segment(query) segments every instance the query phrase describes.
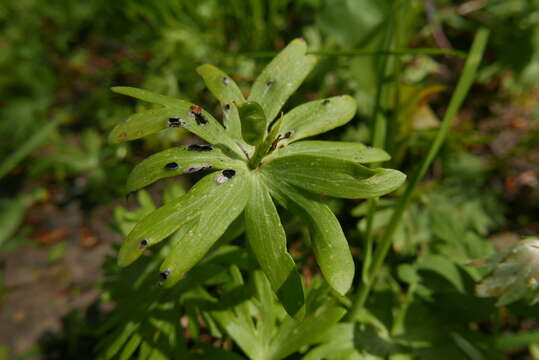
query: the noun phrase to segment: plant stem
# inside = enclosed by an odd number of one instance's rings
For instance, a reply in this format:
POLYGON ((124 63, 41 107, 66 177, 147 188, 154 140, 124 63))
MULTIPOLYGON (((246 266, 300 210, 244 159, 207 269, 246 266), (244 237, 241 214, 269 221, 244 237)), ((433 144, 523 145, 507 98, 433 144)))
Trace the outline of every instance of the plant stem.
MULTIPOLYGON (((342 50, 332 51, 328 50, 312 51, 308 51, 307 54, 321 56, 330 56, 334 57, 339 56, 404 56, 409 55, 413 56, 422 55, 427 55, 431 56, 438 55, 451 55, 463 58, 467 55, 462 51, 451 49, 429 48, 402 48, 404 49, 386 50, 376 51, 356 49, 342 50)), ((262 58, 269 57, 267 58, 274 57, 278 52, 246 52, 241 55, 252 57, 262 58)))
MULTIPOLYGON (((378 80, 372 117, 374 121, 372 135, 372 145, 377 148, 384 148, 385 142, 385 137, 387 125, 385 116, 381 113, 382 101, 386 99, 387 85, 386 80, 388 73, 388 57, 384 56, 379 63, 377 70, 378 80)), ((367 225, 365 233, 365 254, 363 259, 362 274, 361 282, 368 283, 369 271, 372 261, 372 254, 374 245, 373 224, 378 202, 378 198, 368 199, 367 225)), ((394 17, 388 18, 388 25, 384 34, 383 45, 383 51, 391 51, 393 44, 394 17)), ((372 164, 373 168, 379 164, 372 164)))
POLYGON ((353 304, 347 316, 348 320, 355 319, 358 313, 363 307, 381 269, 393 239, 393 235, 398 225, 415 189, 422 179, 437 154, 449 132, 451 125, 472 85, 488 39, 489 31, 482 27, 476 34, 473 41, 470 52, 455 91, 452 96, 447 110, 445 114, 441 125, 425 159, 408 184, 404 193, 400 199, 385 231, 380 246, 376 249, 368 278, 368 283, 361 287, 353 304))

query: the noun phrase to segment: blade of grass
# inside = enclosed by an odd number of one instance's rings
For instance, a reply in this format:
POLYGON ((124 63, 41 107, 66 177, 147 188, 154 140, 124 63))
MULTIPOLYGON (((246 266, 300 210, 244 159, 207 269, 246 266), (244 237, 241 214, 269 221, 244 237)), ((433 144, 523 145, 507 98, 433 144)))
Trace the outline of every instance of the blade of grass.
POLYGON ((499 336, 495 338, 495 347, 499 349, 505 350, 523 347, 533 344, 537 344, 539 341, 539 330, 535 330, 531 331, 512 334, 506 334, 499 336))
POLYGON ((20 162, 34 150, 45 142, 47 138, 56 128, 65 117, 63 113, 56 116, 53 120, 49 122, 34 134, 13 153, 0 164, 0 179, 6 175, 10 171, 20 162))
MULTIPOLYGON (((387 107, 388 83, 386 80, 389 76, 392 67, 388 56, 377 55, 379 65, 377 69, 378 75, 378 82, 375 97, 375 102, 372 117, 373 121, 372 142, 373 147, 378 148, 385 148, 385 143, 387 124, 387 118, 381 113, 382 103, 387 107)), ((377 206, 378 198, 368 199, 367 226, 365 233, 365 252, 363 260, 361 281, 368 284, 369 271, 372 261, 372 254, 374 245, 373 224, 377 206)), ((383 41, 383 52, 391 51, 395 43, 393 34, 396 20, 393 15, 388 18, 383 41)), ((389 14, 394 14, 395 6, 389 14)), ((375 167, 379 165, 375 163, 371 166, 375 167)))
POLYGON ((384 261, 392 242, 393 235, 399 223, 413 193, 433 161, 449 132, 451 125, 472 85, 488 39, 489 31, 485 28, 481 28, 476 34, 473 41, 470 52, 455 91, 452 96, 448 107, 439 130, 431 146, 428 154, 420 167, 413 175, 397 205, 383 236, 380 245, 375 252, 368 279, 368 283, 361 287, 347 316, 348 320, 355 319, 358 313, 363 307, 380 271, 384 261))
MULTIPOLYGON (((337 57, 344 56, 403 56, 410 55, 414 56, 421 55, 429 55, 433 56, 438 55, 453 55, 462 58, 466 58, 466 53, 462 51, 453 49, 429 48, 404 48, 402 49, 374 51, 357 49, 341 50, 331 51, 327 50, 313 51, 309 51, 305 54, 311 55, 337 57)), ((247 52, 240 54, 246 56, 260 58, 270 58, 275 56, 277 52, 267 52, 247 52)))

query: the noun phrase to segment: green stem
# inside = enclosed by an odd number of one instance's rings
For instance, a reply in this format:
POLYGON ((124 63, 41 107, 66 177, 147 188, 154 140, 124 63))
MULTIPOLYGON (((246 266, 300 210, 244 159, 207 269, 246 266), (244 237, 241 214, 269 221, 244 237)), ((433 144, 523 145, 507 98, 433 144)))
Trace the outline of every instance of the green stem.
POLYGON ((473 41, 470 52, 455 91, 452 96, 448 107, 439 130, 421 167, 417 170, 408 184, 404 193, 400 199, 385 231, 380 245, 375 251, 368 283, 361 287, 357 296, 347 316, 348 320, 355 319, 358 313, 363 307, 381 269, 393 239, 393 235, 400 222, 413 193, 433 161, 449 132, 451 125, 472 85, 488 39, 489 31, 482 27, 476 34, 473 41))
POLYGON ((539 330, 533 330, 533 331, 497 336, 495 339, 495 347, 499 349, 504 350, 510 349, 527 346, 533 344, 537 344, 539 337, 539 330))
MULTIPOLYGON (((386 118, 381 112, 381 104, 385 97, 387 85, 386 80, 388 73, 388 57, 383 57, 380 62, 377 70, 378 80, 378 85, 376 91, 374 108, 372 117, 374 121, 372 137, 372 146, 379 148, 384 148, 384 143, 386 128, 386 118)), ((362 277, 361 281, 368 284, 369 271, 372 260, 372 254, 374 245, 373 224, 378 202, 378 198, 368 199, 367 225, 365 235, 365 252, 362 269, 362 277)), ((383 42, 383 51, 390 51, 393 44, 393 37, 394 19, 391 17, 388 21, 388 25, 385 32, 383 42)), ((379 164, 372 164, 373 167, 379 164)))
MULTIPOLYGON (((411 48, 402 48, 404 49, 387 50, 375 51, 355 49, 336 51, 321 50, 319 51, 308 51, 306 54, 322 56, 330 56, 334 57, 339 56, 403 56, 412 55, 410 56, 425 55, 431 56, 438 55, 452 55, 463 58, 466 58, 466 53, 461 51, 452 49, 430 48, 419 48, 415 49, 411 48)), ((240 54, 245 56, 263 58, 270 58, 275 56, 278 52, 247 52, 240 54)))

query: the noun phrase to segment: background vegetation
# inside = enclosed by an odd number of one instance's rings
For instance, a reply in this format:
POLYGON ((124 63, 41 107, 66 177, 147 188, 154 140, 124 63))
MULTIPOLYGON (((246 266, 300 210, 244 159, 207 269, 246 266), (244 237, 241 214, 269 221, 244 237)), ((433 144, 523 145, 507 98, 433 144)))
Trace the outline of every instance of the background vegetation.
MULTIPOLYGON (((350 94, 358 101, 358 115, 347 125, 323 135, 323 139, 354 141, 385 148, 393 157, 387 166, 412 174, 424 159, 438 131, 478 28, 490 29, 490 37, 474 82, 437 157, 414 193, 395 232, 392 245, 361 322, 340 322, 315 343, 283 349, 281 355, 310 359, 378 359, 405 353, 419 359, 539 359, 538 308, 519 301, 507 307, 495 307, 495 299, 478 299, 472 290, 479 274, 464 265, 467 260, 484 257, 512 245, 522 237, 539 234, 539 179, 539 0, 401 1, 353 0, 252 0, 144 1, 20 0, 0 3, 0 358, 95 358, 96 344, 102 357, 122 356, 111 340, 121 338, 125 315, 118 309, 140 316, 155 301, 153 327, 159 328, 159 314, 181 313, 181 331, 161 330, 183 335, 181 343, 199 357, 236 359, 248 352, 220 321, 206 315, 197 301, 208 300, 185 284, 178 289, 188 295, 173 307, 175 292, 144 297, 155 278, 132 269, 120 272, 114 263, 116 244, 141 216, 168 197, 180 194, 197 178, 163 182, 124 202, 125 181, 132 166, 149 154, 168 146, 196 141, 185 132, 163 132, 131 143, 114 146, 106 144, 109 130, 141 106, 108 90, 115 85, 135 86, 198 103, 218 115, 218 104, 210 95, 194 69, 206 62, 226 70, 245 91, 270 58, 294 38, 303 37, 320 59, 315 69, 285 107, 289 109, 306 101, 341 94, 350 94), (417 49, 447 49, 445 53, 417 49)), ((368 240, 379 244, 402 190, 377 202, 326 199, 339 219, 356 259, 356 269, 361 269, 368 240), (367 215, 376 211, 371 224, 367 215)), ((288 234, 288 246, 311 292, 326 292, 309 248, 307 231, 297 218, 284 211, 282 221, 288 234)), ((245 280, 263 288, 240 238, 227 256, 245 260, 231 271, 226 253, 213 259, 241 286, 242 272, 257 275, 245 280)), ((226 298, 231 280, 197 279, 213 298, 226 298)), ((349 309, 352 299, 324 294, 349 309)), ((160 257, 140 266, 158 266, 160 257)))

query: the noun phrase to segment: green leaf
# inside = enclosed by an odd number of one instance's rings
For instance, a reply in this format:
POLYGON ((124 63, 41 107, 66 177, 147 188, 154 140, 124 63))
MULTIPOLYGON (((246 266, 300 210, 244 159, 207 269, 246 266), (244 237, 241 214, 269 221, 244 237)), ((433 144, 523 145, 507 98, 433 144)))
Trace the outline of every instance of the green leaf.
MULTIPOLYGON (((384 150, 377 148, 369 147, 357 142, 320 141, 307 141, 297 142, 284 147, 273 153, 271 158, 278 157, 284 157, 294 155, 307 155, 332 158, 354 162, 362 164, 369 163, 375 163, 389 160, 390 156, 384 150)), ((270 159, 270 157, 265 158, 270 159)))
POLYGON ((300 85, 312 69, 316 61, 315 57, 310 55, 306 55, 307 45, 303 39, 295 39, 272 60, 258 77, 252 87, 248 100, 258 102, 264 110, 268 122, 271 122, 278 114, 284 104, 300 85))
POLYGON ((120 355, 119 360, 128 360, 132 358, 132 356, 142 341, 142 337, 139 333, 135 332, 124 347, 120 355))
POLYGON ((235 176, 221 184, 217 183, 217 179, 222 176, 221 172, 209 174, 198 182, 183 196, 162 206, 144 217, 131 231, 123 243, 118 256, 118 265, 127 266, 137 259, 144 251, 148 247, 152 246, 169 236, 179 228, 197 220, 203 214, 209 212, 211 207, 219 209, 223 201, 243 188, 244 176, 237 171, 235 176))
POLYGON ((281 143, 289 143, 304 138, 320 134, 341 126, 347 123, 354 117, 357 107, 356 101, 350 96, 344 95, 325 99, 312 101, 296 107, 284 115, 280 133, 283 139, 281 143))
POLYGON ((258 177, 251 176, 251 194, 245 210, 245 222, 247 238, 251 248, 260 266, 268 278, 274 291, 290 316, 294 316, 301 308, 304 302, 304 295, 301 281, 293 260, 286 250, 286 236, 274 204, 269 194, 258 177))
POLYGON ((170 148, 155 154, 149 157, 140 163, 133 169, 128 178, 126 188, 127 193, 138 190, 161 179, 179 175, 192 173, 204 169, 215 168, 220 169, 244 167, 244 162, 238 160, 234 160, 224 154, 221 149, 215 147, 211 150, 198 151, 196 145, 191 146, 170 148))
POLYGON ((112 87, 111 90, 116 93, 128 96, 147 102, 161 105, 167 107, 173 107, 184 106, 186 102, 180 99, 173 98, 142 89, 133 87, 118 86, 116 87, 112 87))
POLYGON ((265 133, 267 121, 262 108, 259 104, 253 101, 250 101, 237 106, 241 122, 242 137, 249 145, 258 145, 263 141, 265 133))
POLYGON ((354 263, 347 240, 337 219, 328 206, 309 194, 299 189, 285 183, 270 179, 273 184, 272 189, 276 195, 277 199, 287 208, 301 216, 308 226, 311 234, 312 244, 317 261, 324 277, 331 287, 344 296, 352 285, 355 269, 354 263))
MULTIPOLYGON (((214 117, 206 111, 198 106, 186 101, 178 99, 173 105, 147 110, 133 114, 125 121, 115 126, 109 136, 109 141, 114 144, 141 138, 148 135, 153 134, 170 127, 183 127, 208 142, 216 146, 226 146, 239 154, 243 154, 234 141, 228 135, 214 117)), ((155 94, 158 98, 160 95, 155 94)))
POLYGON ((346 312, 344 308, 334 305, 331 301, 318 307, 314 313, 305 316, 303 320, 299 321, 291 318, 286 320, 280 327, 277 335, 272 339, 271 346, 272 353, 269 359, 282 359, 306 346, 317 342, 323 339, 324 335, 343 317, 346 312))
POLYGON ((206 85, 211 92, 220 102, 223 109, 223 122, 227 131, 236 139, 241 139, 241 131, 242 129, 239 116, 238 111, 234 104, 243 104, 245 99, 238 85, 233 81, 231 77, 219 69, 209 64, 205 64, 198 67, 197 71, 204 81, 206 85))
POLYGON ((206 254, 211 247, 225 232, 229 226, 243 211, 247 202, 250 191, 246 172, 237 170, 233 177, 223 179, 223 173, 211 174, 195 185, 196 187, 207 178, 210 180, 203 183, 200 188, 203 193, 199 195, 198 201, 202 201, 202 206, 196 210, 197 216, 197 223, 176 244, 161 266, 161 273, 167 272, 167 276, 162 282, 164 286, 172 286, 206 254))
POLYGON ((342 198, 368 198, 381 196, 396 190, 404 181, 406 176, 397 170, 387 169, 371 169, 355 163, 338 159, 308 155, 291 155, 284 157, 276 157, 262 166, 263 170, 268 172, 276 180, 286 182, 316 193, 342 198))

